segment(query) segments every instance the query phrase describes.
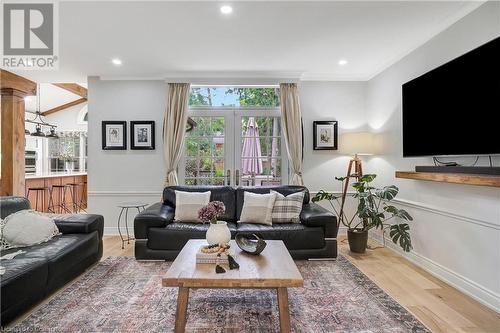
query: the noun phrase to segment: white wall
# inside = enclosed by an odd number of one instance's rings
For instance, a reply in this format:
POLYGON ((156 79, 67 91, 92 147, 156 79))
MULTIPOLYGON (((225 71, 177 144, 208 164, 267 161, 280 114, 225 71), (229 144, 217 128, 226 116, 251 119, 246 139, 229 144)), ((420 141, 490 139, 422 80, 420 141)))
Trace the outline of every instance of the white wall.
POLYGON ((366 82, 302 82, 299 87, 301 108, 304 125, 304 152, 303 175, 306 186, 312 191, 323 190, 340 190, 339 182, 334 179, 335 176, 345 176, 346 171, 350 156, 343 155, 338 151, 313 151, 313 121, 332 120, 338 120, 339 134, 348 131, 361 131, 365 129, 366 125, 365 102, 366 82))
MULTIPOLYGON (((369 125, 374 131, 382 133, 384 140, 384 153, 370 160, 366 167, 379 173, 379 183, 386 184, 395 183, 400 189, 399 204, 413 215, 415 222, 411 224, 414 250, 408 257, 429 271, 500 312, 500 189, 475 186, 394 179, 394 170, 414 170, 415 165, 432 165, 432 158, 402 158, 401 131, 401 85, 406 82, 500 35, 500 2, 490 2, 482 6, 368 82, 367 89, 367 114, 369 125)), ((425 123, 433 119, 422 119, 423 132, 425 136, 425 123)), ((461 159, 466 164, 471 164, 473 158, 461 159)), ((500 158, 495 156, 495 164, 500 166, 500 158)), ((479 161, 486 166, 486 159, 479 161)))
MULTIPOLYGON (((162 120, 165 104, 166 85, 164 81, 102 81, 94 77, 90 77, 88 83, 89 108, 88 143, 88 168, 89 212, 105 215, 105 232, 109 234, 117 234, 116 226, 119 210, 116 205, 121 202, 140 201, 151 203, 159 201, 164 179, 164 164, 161 139, 162 120), (112 120, 127 121, 127 150, 117 150, 105 151, 101 149, 101 122, 112 120), (155 120, 156 133, 155 131, 156 150, 130 150, 130 122, 134 120, 155 120)), ((129 226, 133 226, 133 213, 129 218, 129 226)))

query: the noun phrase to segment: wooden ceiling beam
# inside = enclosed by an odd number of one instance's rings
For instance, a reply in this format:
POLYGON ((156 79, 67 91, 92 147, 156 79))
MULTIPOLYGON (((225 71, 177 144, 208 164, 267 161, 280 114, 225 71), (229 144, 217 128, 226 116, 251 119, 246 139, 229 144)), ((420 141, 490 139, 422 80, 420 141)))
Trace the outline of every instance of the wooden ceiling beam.
POLYGON ((53 85, 68 91, 77 95, 83 98, 87 98, 88 92, 86 88, 79 85, 75 83, 53 83, 53 85))
POLYGON ((71 107, 74 106, 87 102, 87 98, 82 98, 77 100, 76 100, 59 106, 48 110, 44 112, 41 113, 42 116, 45 116, 61 111, 71 107))
POLYGON ((8 71, 0 69, 0 90, 16 90, 18 94, 26 96, 33 96, 37 95, 37 87, 36 83, 32 81, 20 76, 8 71))

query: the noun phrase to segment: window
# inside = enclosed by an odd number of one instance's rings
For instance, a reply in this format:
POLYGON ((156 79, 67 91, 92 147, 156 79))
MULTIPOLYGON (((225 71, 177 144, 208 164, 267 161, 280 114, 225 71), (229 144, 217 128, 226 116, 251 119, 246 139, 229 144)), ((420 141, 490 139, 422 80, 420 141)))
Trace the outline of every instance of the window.
POLYGON ((86 133, 78 132, 58 132, 59 138, 52 138, 48 140, 48 163, 50 172, 67 171, 87 171, 87 138, 86 133))
POLYGON ((281 170, 287 170, 287 160, 282 158, 282 153, 285 149, 282 137, 280 111, 278 107, 279 103, 279 89, 275 87, 195 87, 191 89, 189 117, 195 124, 194 128, 186 133, 186 140, 184 157, 179 168, 179 176, 181 183, 188 185, 236 185, 251 186, 278 185, 286 182, 288 173, 283 174, 281 170))
POLYGON ((189 102, 189 106, 192 107, 269 107, 273 108, 279 106, 279 87, 197 87, 195 86, 191 88, 189 102))

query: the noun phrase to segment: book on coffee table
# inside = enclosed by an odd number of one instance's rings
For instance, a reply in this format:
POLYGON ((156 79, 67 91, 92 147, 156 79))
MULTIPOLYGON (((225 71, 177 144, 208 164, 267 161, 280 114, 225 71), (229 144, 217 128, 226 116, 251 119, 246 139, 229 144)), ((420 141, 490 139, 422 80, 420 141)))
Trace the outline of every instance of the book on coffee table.
MULTIPOLYGON (((200 250, 205 246, 201 246, 196 254, 196 263, 199 264, 215 264, 216 262, 218 253, 204 253, 200 250)), ((220 255, 219 262, 221 264, 228 264, 228 257, 225 253, 221 253, 220 255)))

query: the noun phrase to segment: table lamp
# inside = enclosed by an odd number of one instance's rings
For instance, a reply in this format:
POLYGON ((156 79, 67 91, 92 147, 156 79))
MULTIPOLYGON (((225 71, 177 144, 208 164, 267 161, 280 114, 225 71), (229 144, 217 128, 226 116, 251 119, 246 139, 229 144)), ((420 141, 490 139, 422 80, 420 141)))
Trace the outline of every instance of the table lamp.
POLYGON ((362 176, 362 162, 359 156, 368 155, 373 155, 375 152, 375 136, 373 133, 365 132, 351 132, 342 134, 339 141, 340 152, 351 155, 353 156, 348 165, 346 177, 342 194, 340 213, 339 219, 342 221, 343 217, 343 211, 350 178, 356 178, 357 182, 362 176), (354 172, 352 171, 354 166, 354 172))

